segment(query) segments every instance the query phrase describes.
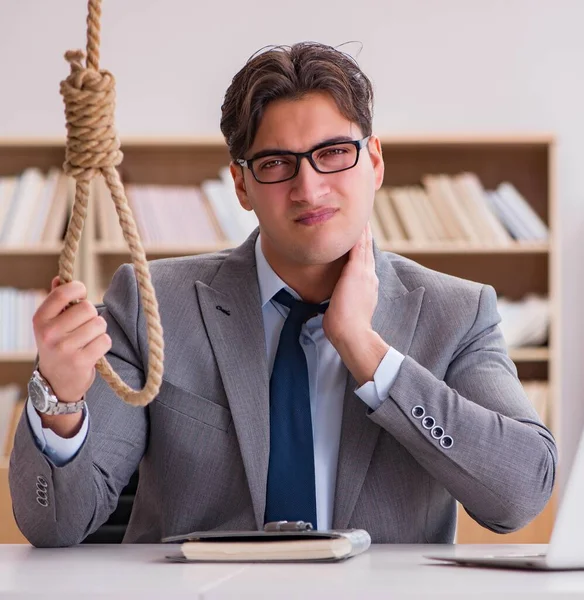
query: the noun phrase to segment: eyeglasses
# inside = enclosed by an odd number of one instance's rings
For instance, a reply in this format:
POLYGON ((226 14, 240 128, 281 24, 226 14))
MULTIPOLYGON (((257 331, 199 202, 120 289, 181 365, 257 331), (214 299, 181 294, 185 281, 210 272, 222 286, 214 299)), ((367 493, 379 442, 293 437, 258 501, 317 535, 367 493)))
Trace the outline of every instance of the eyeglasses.
POLYGON ((237 159, 233 162, 250 169, 254 177, 259 183, 268 184, 278 183, 290 180, 297 176, 302 158, 306 157, 310 164, 318 173, 327 174, 341 172, 355 167, 359 159, 360 150, 366 145, 371 137, 367 135, 364 139, 338 142, 325 142, 306 152, 298 153, 285 150, 281 151, 271 151, 261 152, 249 159, 237 159))

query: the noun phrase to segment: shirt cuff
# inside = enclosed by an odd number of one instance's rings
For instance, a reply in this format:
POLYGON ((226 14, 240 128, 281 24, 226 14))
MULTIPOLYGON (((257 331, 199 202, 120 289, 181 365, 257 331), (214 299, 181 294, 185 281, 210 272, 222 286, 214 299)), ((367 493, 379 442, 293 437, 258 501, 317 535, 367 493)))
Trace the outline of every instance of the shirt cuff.
POLYGON ((76 455, 82 446, 87 436, 89 425, 89 416, 86 404, 84 407, 83 412, 84 419, 80 430, 73 438, 63 438, 54 433, 51 429, 42 427, 42 422, 40 416, 34 408, 30 399, 28 397, 26 409, 29 423, 39 448, 56 466, 61 467, 71 461, 76 455))
POLYGON ((400 368, 405 356, 391 346, 378 366, 373 377, 373 381, 369 381, 356 389, 355 393, 369 406, 371 410, 377 410, 382 403, 388 398, 390 389, 398 375, 400 368))

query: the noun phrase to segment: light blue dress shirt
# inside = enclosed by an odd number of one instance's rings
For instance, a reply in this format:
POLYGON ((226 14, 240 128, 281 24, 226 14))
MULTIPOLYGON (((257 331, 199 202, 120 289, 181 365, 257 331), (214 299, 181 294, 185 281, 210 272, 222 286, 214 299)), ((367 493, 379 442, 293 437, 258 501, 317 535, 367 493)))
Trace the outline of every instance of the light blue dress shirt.
MULTIPOLYGON (((317 521, 320 529, 328 529, 332 527, 333 510, 345 386, 348 373, 338 353, 325 336, 322 326, 323 315, 316 315, 303 325, 300 341, 307 357, 314 445, 317 521)), ((285 284, 269 265, 261 249, 261 241, 258 235, 255 251, 269 370, 272 370, 281 331, 289 309, 271 300, 283 287, 299 300, 299 295, 285 284)), ((68 439, 61 438, 49 429, 42 428, 40 417, 29 400, 27 404, 27 415, 40 449, 58 466, 64 465, 76 455, 86 438, 89 427, 89 414, 85 408, 83 426, 77 435, 68 439)), ((376 370, 373 380, 356 389, 356 394, 374 411, 388 398, 390 388, 396 378, 404 356, 391 347, 376 370)))

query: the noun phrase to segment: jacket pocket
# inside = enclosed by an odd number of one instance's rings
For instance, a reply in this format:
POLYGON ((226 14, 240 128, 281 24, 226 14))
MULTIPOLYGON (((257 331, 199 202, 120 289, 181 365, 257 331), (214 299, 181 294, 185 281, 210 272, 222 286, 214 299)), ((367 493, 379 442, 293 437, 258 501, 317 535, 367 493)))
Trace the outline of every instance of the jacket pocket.
POLYGON ((158 396, 156 402, 166 408, 177 412, 187 417, 203 423, 214 428, 227 432, 232 419, 230 411, 225 407, 211 400, 192 392, 177 387, 167 381, 163 380, 161 388, 158 396))

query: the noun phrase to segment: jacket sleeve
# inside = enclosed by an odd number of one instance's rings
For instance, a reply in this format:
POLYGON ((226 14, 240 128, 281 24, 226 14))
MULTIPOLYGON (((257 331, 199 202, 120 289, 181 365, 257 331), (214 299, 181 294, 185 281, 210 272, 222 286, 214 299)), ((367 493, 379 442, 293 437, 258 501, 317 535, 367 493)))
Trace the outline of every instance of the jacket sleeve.
POLYGON ((557 448, 552 434, 542 423, 518 380, 515 366, 507 354, 503 337, 497 325, 499 320, 495 290, 489 286, 482 286, 475 321, 462 339, 450 362, 443 382, 407 355, 386 399, 377 410, 370 413, 370 418, 393 435, 415 457, 417 461, 461 503, 472 518, 485 527, 499 533, 506 533, 523 527, 541 511, 550 498, 554 482, 557 459, 557 448))
MULTIPOLYGON (((115 509, 121 492, 136 469, 145 450, 147 438, 147 409, 133 407, 121 401, 97 373, 94 383, 86 395, 86 402, 91 415, 87 437, 75 457, 62 466, 57 466, 38 446, 25 412, 18 425, 9 467, 9 480, 15 519, 21 531, 31 544, 40 547, 70 546, 78 543, 104 523, 115 509)), ((144 384, 144 369, 138 345, 137 331, 140 311, 136 281, 131 265, 125 265, 118 270, 104 299, 105 305, 100 307, 100 312, 107 322, 113 344, 107 358, 113 368, 127 384, 138 390, 144 384)))

